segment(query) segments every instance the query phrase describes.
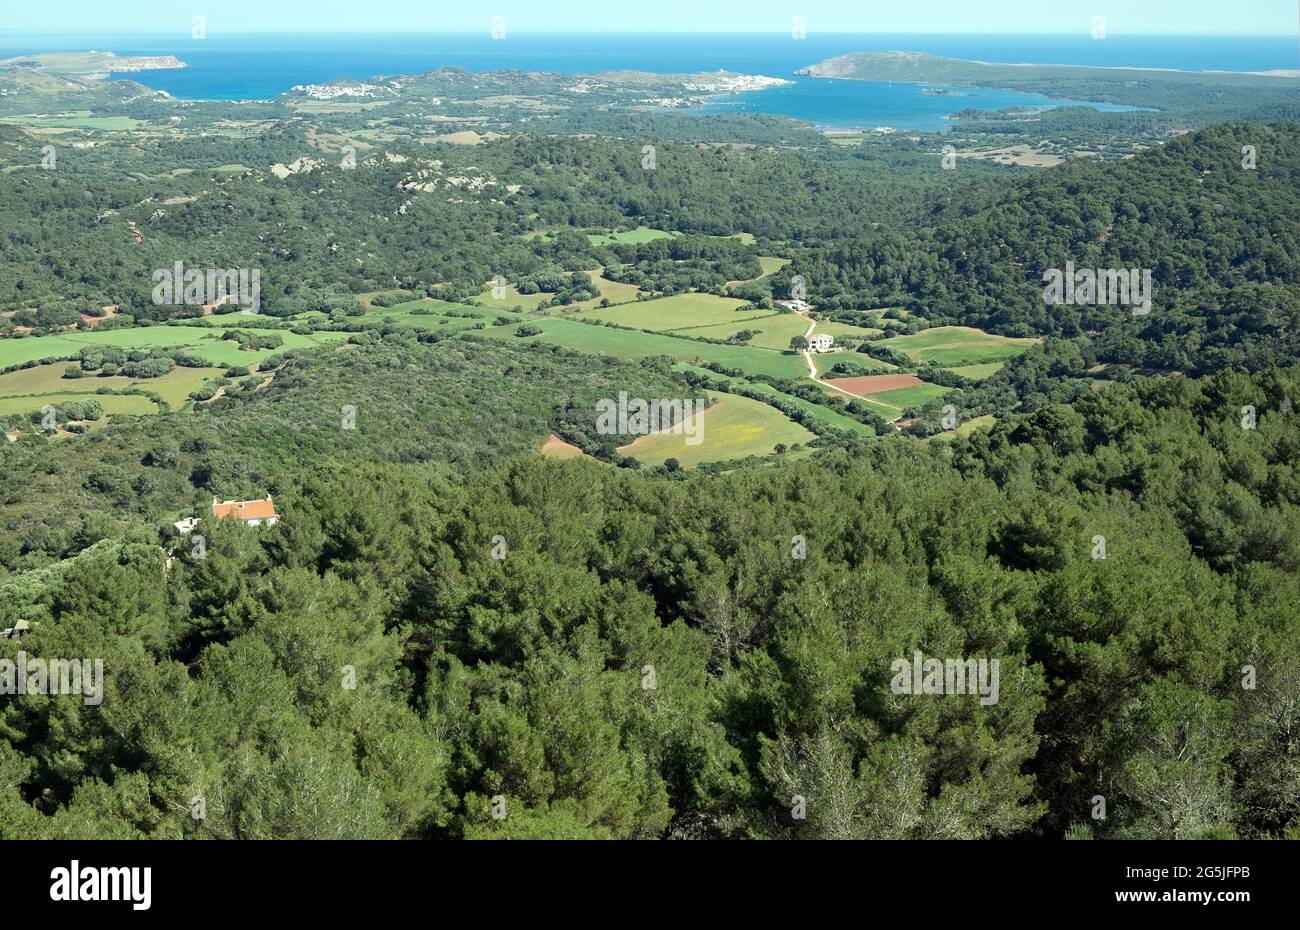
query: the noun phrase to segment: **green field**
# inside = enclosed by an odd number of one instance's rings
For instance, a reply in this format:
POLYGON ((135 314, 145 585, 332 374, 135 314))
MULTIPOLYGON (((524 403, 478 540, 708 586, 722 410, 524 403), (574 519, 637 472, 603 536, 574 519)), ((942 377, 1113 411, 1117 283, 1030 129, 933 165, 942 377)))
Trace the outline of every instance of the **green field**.
POLYGON ((419 309, 441 313, 451 310, 473 314, 476 318, 489 321, 503 315, 510 315, 498 309, 429 298, 417 298, 387 308, 377 307, 367 316, 390 316, 411 313, 419 309))
POLYGON ((786 394, 774 387, 763 382, 753 382, 719 374, 710 370, 687 364, 679 364, 673 368, 679 371, 693 371, 717 381, 758 391, 807 412, 828 427, 862 435, 874 435, 872 428, 829 407, 807 401, 801 398, 786 394))
POLYGON ((926 384, 868 395, 866 399, 885 403, 901 409, 911 406, 920 406, 948 393, 953 389, 936 385, 926 384))
POLYGON ((1001 362, 1024 353, 1039 340, 1033 339, 1013 339, 983 332, 973 328, 944 326, 926 330, 913 335, 893 337, 881 344, 905 354, 914 361, 934 364, 940 367, 960 367, 1001 362))
POLYGON ((390 290, 367 292, 354 295, 363 305, 368 310, 381 310, 385 308, 376 307, 373 302, 376 297, 383 296, 394 296, 403 298, 408 301, 415 300, 414 295, 409 291, 398 289, 390 289, 390 290))
MULTIPOLYGON (((635 285, 611 281, 599 274, 591 274, 592 281, 597 286, 600 296, 592 299, 561 308, 555 308, 557 312, 571 312, 575 310, 586 310, 598 307, 602 300, 607 299, 614 305, 634 301, 640 289, 635 285)), ((555 294, 545 292, 528 295, 520 294, 514 285, 506 287, 506 296, 500 300, 493 298, 491 286, 475 298, 484 305, 500 311, 513 311, 517 306, 521 306, 527 311, 534 311, 541 304, 551 299, 555 294)))
MULTIPOLYGON (((792 338, 805 335, 809 326, 809 320, 795 314, 777 313, 761 316, 737 313, 733 321, 716 326, 675 330, 683 335, 720 339, 725 339, 745 329, 755 333, 746 345, 782 351, 789 351, 792 338)), ((877 332, 844 324, 818 322, 816 332, 830 334, 839 341, 848 338, 863 341, 877 332)), ((853 360, 864 359, 869 363, 874 361, 863 355, 855 355, 853 360)), ((883 367, 888 363, 875 363, 883 367)))
MULTIPOLYGON (((790 259, 767 256, 759 256, 758 259, 761 269, 760 277, 766 277, 780 270, 790 264, 790 259)), ((727 282, 732 285, 749 283, 759 278, 752 278, 727 282)))
MULTIPOLYGON (((590 354, 603 354, 634 362, 653 355, 669 355, 682 362, 711 362, 752 374, 766 374, 780 378, 800 378, 807 374, 807 369, 801 356, 783 354, 763 349, 696 342, 666 335, 587 324, 569 318, 533 318, 526 322, 541 329, 543 334, 532 338, 590 354)), ((486 328, 481 335, 520 342, 527 341, 514 335, 517 326, 486 328)))
POLYGON ((157 413, 159 407, 147 398, 139 395, 129 395, 97 394, 93 392, 67 393, 22 397, 0 397, 0 416, 28 413, 39 411, 46 405, 56 405, 72 401, 94 400, 100 403, 106 415, 110 414, 147 415, 157 413))
POLYGON ((629 231, 623 231, 611 234, 589 234, 588 239, 595 245, 630 244, 642 244, 664 238, 668 238, 681 234, 643 227, 629 231))
MULTIPOLYGON (((815 332, 828 334, 838 339, 852 339, 860 341, 879 334, 879 330, 846 324, 833 321, 825 322, 819 321, 815 332)), ((895 366, 889 366, 890 371, 895 366)))
POLYGON ((220 377, 224 369, 214 368, 177 368, 163 376, 151 379, 135 379, 123 377, 88 377, 80 379, 66 379, 61 376, 68 364, 62 362, 11 372, 0 376, 0 398, 11 398, 72 392, 92 394, 100 388, 109 388, 115 391, 135 387, 159 394, 172 408, 178 408, 186 402, 189 394, 198 389, 207 381, 220 377))
MULTIPOLYGON (((498 310, 425 298, 421 298, 388 308, 375 308, 367 314, 367 323, 375 327, 391 324, 438 332, 457 332, 470 329, 479 324, 490 324, 502 316, 517 317, 510 310, 498 310), (472 316, 451 316, 446 312, 453 310, 460 314, 469 314, 472 316)), ((320 314, 304 314, 300 318, 309 319, 320 314)), ((513 331, 517 324, 506 328, 513 331)))
MULTIPOLYGON (((139 380, 121 379, 129 381, 131 386, 138 387, 158 394, 175 410, 187 403, 189 395, 203 386, 205 382, 219 378, 223 375, 223 368, 188 368, 178 367, 160 378, 139 380)), ((102 380, 115 381, 119 379, 114 378, 102 380)))
POLYGON ((613 304, 621 304, 635 301, 640 289, 636 285, 612 281, 599 274, 591 274, 592 279, 599 289, 600 297, 577 303, 569 307, 561 308, 561 312, 569 312, 571 308, 583 311, 589 310, 599 307, 602 300, 607 299, 613 304))
POLYGON ((992 415, 987 415, 972 419, 960 424, 955 430, 937 433, 923 441, 953 441, 970 435, 980 430, 992 427, 996 422, 996 417, 992 415))
MULTIPOLYGON (((761 309, 740 311, 747 302, 706 293, 688 293, 647 301, 639 301, 615 308, 597 309, 583 313, 584 317, 660 333, 724 340, 743 330, 749 330, 756 334, 746 345, 776 351, 789 351, 792 338, 807 333, 810 321, 796 314, 761 309)), ((851 338, 864 340, 878 331, 833 322, 819 323, 816 331, 828 333, 838 339, 851 338)))
POLYGON ((122 116, 112 116, 98 117, 86 115, 69 115, 51 116, 25 115, 23 116, 0 117, 0 124, 18 125, 34 129, 46 128, 55 129, 89 129, 111 131, 125 131, 134 130, 146 125, 145 121, 122 116))
POLYGON ((801 398, 786 394, 772 386, 761 382, 748 382, 748 387, 770 396, 782 402, 803 410, 828 427, 855 434, 869 436, 875 434, 871 427, 829 407, 807 401, 801 398))
POLYGON ((834 355, 829 357, 818 355, 814 357, 821 362, 818 367, 823 370, 823 377, 830 379, 844 377, 856 376, 857 372, 853 375, 831 373, 830 369, 841 361, 851 365, 856 369, 866 374, 883 374, 895 371, 897 367, 891 364, 861 353, 854 352, 834 355))
POLYGON ((586 318, 617 323, 618 325, 659 332, 679 330, 694 330, 698 327, 707 327, 740 323, 742 329, 748 320, 775 316, 771 310, 757 310, 741 313, 738 308, 746 305, 746 301, 703 293, 687 293, 652 300, 635 302, 615 308, 597 309, 582 313, 586 318))
POLYGON ((963 377, 975 380, 983 380, 995 374, 1004 367, 1005 362, 994 362, 986 364, 951 367, 946 370, 963 377))
POLYGON ((720 402, 720 406, 705 412, 703 421, 702 442, 696 446, 687 445, 687 436, 664 433, 643 437, 619 450, 648 465, 662 465, 668 458, 675 458, 685 467, 711 462, 731 461, 749 456, 771 454, 778 443, 789 445, 809 442, 816 436, 769 405, 749 398, 709 391, 709 397, 720 402))
POLYGON ((283 347, 273 350, 242 351, 233 341, 220 339, 224 329, 239 329, 238 317, 216 326, 193 325, 140 327, 112 330, 95 330, 28 338, 0 340, 0 368, 47 358, 72 359, 86 346, 105 345, 122 348, 185 347, 195 356, 215 366, 226 367, 251 364, 269 356, 290 349, 310 348, 342 341, 348 337, 348 333, 324 332, 303 336, 287 331, 277 331, 284 339, 283 347))
POLYGON ((997 361, 1001 363, 1025 353, 1028 348, 1021 346, 1004 344, 1000 345, 975 346, 956 348, 938 348, 926 351, 922 360, 940 367, 963 367, 997 361))
MULTIPOLYGON (((477 324, 489 322, 487 320, 462 317, 454 317, 437 314, 406 312, 396 312, 383 315, 383 322, 425 330, 447 333, 451 333, 473 329, 477 324)), ((515 325, 506 328, 513 331, 515 325)))
POLYGON ((808 322, 792 314, 769 313, 765 316, 754 316, 746 314, 736 314, 740 319, 719 325, 678 330, 683 335, 724 340, 743 330, 748 330, 755 334, 745 345, 780 351, 790 350, 791 338, 801 336, 807 331, 808 322))
POLYGON ((807 401, 801 398, 786 394, 772 386, 761 382, 748 383, 751 388, 804 411, 829 427, 860 435, 874 435, 874 431, 871 427, 829 407, 807 401))
POLYGON ((474 298, 486 305, 503 312, 514 311, 516 307, 521 307, 528 311, 533 311, 541 304, 548 301, 554 296, 552 293, 540 292, 532 294, 521 294, 514 285, 510 285, 505 288, 505 297, 499 300, 493 297, 493 288, 489 287, 485 291, 474 298))

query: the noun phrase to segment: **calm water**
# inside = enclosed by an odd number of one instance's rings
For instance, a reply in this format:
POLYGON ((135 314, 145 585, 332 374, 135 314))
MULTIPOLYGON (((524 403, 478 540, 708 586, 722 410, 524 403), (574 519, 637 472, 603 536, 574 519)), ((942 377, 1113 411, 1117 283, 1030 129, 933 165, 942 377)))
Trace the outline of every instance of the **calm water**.
MULTIPOLYGON (((0 58, 38 50, 109 50, 121 54, 173 54, 190 65, 184 70, 145 72, 127 76, 178 97, 192 99, 268 99, 298 84, 319 83, 346 76, 360 80, 455 66, 472 71, 509 69, 580 73, 625 69, 668 73, 725 70, 787 78, 797 69, 835 55, 859 51, 908 50, 949 57, 987 61, 1245 71, 1300 68, 1300 44, 1295 37, 1112 37, 1098 42, 1087 36, 812 34, 800 42, 781 34, 711 35, 655 34, 512 34, 502 42, 485 35, 227 35, 194 40, 187 36, 12 36, 0 37, 0 58)), ((1013 105, 1050 105, 1048 97, 962 88, 960 97, 924 96, 916 86, 798 79, 793 86, 729 98, 709 105, 711 111, 737 110, 794 116, 830 126, 890 125, 900 128, 944 128, 943 116, 971 106, 990 110, 1013 105)))

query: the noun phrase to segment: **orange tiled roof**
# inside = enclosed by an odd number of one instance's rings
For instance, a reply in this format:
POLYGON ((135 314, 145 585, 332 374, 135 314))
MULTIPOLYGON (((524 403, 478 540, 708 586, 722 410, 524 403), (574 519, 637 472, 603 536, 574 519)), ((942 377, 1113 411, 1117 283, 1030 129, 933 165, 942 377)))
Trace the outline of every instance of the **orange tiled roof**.
POLYGON ((232 516, 244 521, 255 520, 279 519, 272 500, 269 496, 267 499, 241 502, 233 501, 222 503, 213 502, 213 513, 217 520, 232 516))

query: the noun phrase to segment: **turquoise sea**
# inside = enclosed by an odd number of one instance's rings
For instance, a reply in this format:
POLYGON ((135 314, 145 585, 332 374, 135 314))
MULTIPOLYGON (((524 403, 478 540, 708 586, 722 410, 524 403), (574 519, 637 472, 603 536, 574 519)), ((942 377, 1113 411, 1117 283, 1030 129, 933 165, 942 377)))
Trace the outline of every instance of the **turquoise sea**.
POLYGON ((1041 96, 959 88, 960 96, 925 95, 917 85, 830 81, 794 77, 795 70, 832 56, 860 51, 905 50, 963 59, 1008 63, 1047 63, 1198 70, 1256 71, 1300 68, 1300 44, 1294 36, 1191 37, 1113 35, 1099 42, 1088 35, 1056 35, 810 34, 803 41, 781 34, 513 34, 498 42, 486 34, 372 35, 226 35, 197 40, 185 35, 7 35, 0 38, 0 58, 41 50, 107 50, 122 54, 173 54, 188 64, 189 68, 127 75, 144 84, 186 99, 268 99, 295 86, 348 77, 361 80, 454 66, 472 71, 510 69, 581 73, 628 69, 668 73, 725 70, 793 79, 792 86, 719 99, 708 110, 784 114, 832 127, 887 125, 907 129, 943 129, 948 114, 970 107, 993 109, 1016 105, 1043 106, 1062 104, 1041 96))

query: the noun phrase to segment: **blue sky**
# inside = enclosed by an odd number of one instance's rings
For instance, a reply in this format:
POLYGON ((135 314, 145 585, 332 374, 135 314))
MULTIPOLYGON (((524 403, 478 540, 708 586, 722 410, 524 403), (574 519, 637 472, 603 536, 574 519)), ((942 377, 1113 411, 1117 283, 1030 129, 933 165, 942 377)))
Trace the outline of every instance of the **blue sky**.
POLYGON ((463 0, 457 4, 430 0, 92 0, 6 0, 0 7, 0 45, 5 33, 189 33, 193 14, 206 16, 209 32, 486 32, 494 15, 506 16, 509 29, 516 32, 785 32, 796 13, 806 18, 809 32, 1068 33, 1090 31, 1094 15, 1105 15, 1110 34, 1300 34, 1300 0, 922 0, 631 0, 463 0))

